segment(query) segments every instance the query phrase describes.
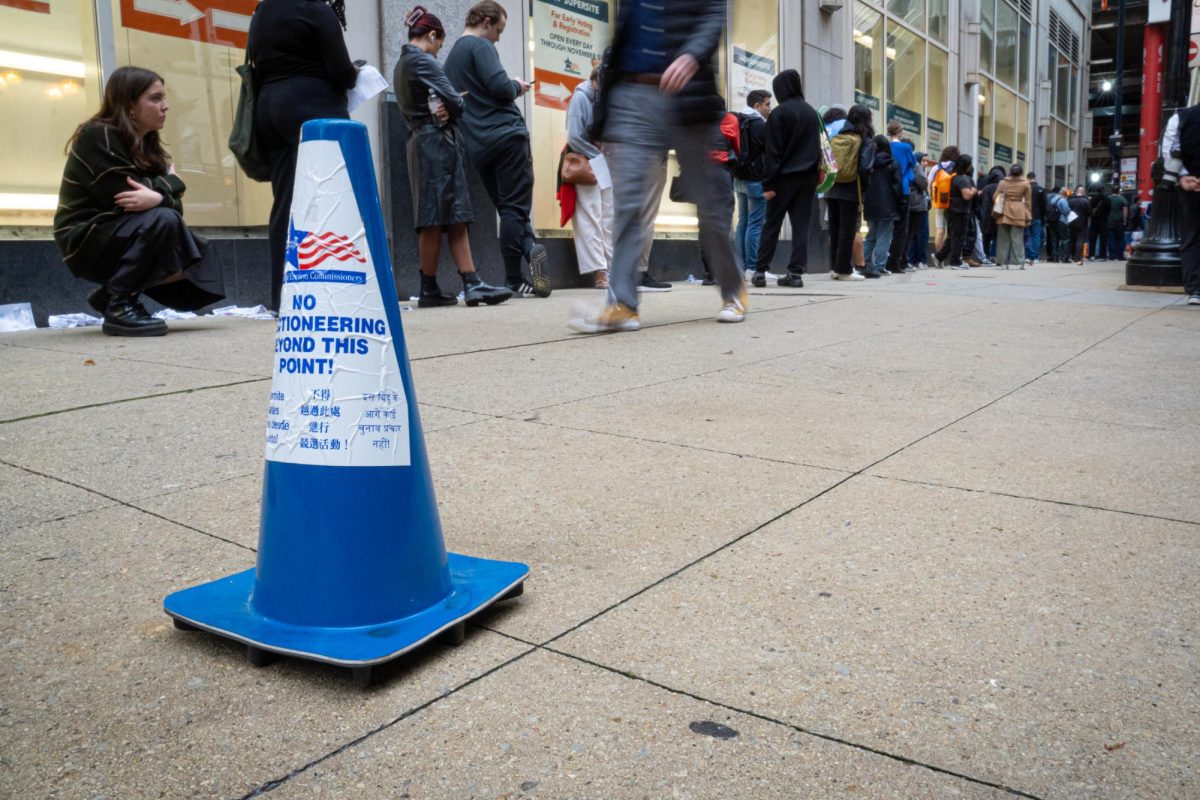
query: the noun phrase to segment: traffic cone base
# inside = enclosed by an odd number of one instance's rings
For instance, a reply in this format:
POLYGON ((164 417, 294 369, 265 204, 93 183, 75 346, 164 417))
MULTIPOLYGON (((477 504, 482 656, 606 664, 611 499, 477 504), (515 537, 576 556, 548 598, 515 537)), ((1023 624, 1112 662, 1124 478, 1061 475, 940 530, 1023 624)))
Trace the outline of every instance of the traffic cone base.
POLYGON ((163 604, 167 614, 186 625, 274 653, 348 667, 372 666, 389 661, 417 648, 488 608, 495 602, 520 593, 529 571, 526 565, 448 553, 448 565, 454 590, 437 604, 406 617, 372 625, 345 628, 300 626, 264 617, 250 601, 255 581, 254 568, 168 595, 163 604))

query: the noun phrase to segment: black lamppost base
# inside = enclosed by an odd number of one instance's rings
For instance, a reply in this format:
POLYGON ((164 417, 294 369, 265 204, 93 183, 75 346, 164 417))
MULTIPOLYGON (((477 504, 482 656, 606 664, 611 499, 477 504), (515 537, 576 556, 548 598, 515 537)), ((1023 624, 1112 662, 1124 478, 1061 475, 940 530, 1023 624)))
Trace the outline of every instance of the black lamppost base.
POLYGON ((1168 286, 1182 286, 1182 269, 1179 226, 1181 213, 1179 198, 1180 190, 1175 183, 1159 182, 1155 187, 1150 219, 1143 238, 1134 249, 1126 263, 1126 284, 1133 286, 1163 287, 1168 286))

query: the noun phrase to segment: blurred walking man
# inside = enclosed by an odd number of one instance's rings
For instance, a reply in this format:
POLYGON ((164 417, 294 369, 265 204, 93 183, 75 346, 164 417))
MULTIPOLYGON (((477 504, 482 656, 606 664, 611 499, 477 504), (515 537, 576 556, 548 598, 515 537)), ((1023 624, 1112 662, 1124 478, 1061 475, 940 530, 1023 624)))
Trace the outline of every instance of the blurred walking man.
POLYGON ((716 86, 713 59, 726 23, 724 0, 626 0, 619 5, 615 39, 602 73, 600 99, 595 116, 593 139, 603 141, 613 178, 615 215, 613 263, 607 302, 602 310, 574 315, 567 323, 572 330, 583 333, 636 330, 640 327, 636 273, 638 261, 649 233, 643 222, 647 209, 660 201, 655 192, 659 164, 670 147, 677 152, 686 196, 697 203, 701 245, 721 293, 723 305, 716 318, 722 322, 742 322, 746 315, 746 296, 742 272, 737 268, 729 235, 730 207, 727 182, 719 172, 724 168, 709 157, 710 146, 725 106, 716 86))

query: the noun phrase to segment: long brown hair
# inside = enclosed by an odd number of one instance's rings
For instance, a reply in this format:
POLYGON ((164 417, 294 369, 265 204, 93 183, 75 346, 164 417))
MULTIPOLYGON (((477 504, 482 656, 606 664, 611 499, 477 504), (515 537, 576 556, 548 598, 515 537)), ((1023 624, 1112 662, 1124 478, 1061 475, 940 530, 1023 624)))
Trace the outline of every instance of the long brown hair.
POLYGON ((130 152, 137 170, 153 174, 164 174, 169 167, 170 157, 163 147, 158 131, 152 131, 138 137, 129 110, 155 81, 163 82, 162 77, 153 71, 133 66, 123 66, 114 71, 107 82, 100 110, 77 128, 67 145, 69 149, 86 126, 93 123, 100 123, 112 128, 130 152))

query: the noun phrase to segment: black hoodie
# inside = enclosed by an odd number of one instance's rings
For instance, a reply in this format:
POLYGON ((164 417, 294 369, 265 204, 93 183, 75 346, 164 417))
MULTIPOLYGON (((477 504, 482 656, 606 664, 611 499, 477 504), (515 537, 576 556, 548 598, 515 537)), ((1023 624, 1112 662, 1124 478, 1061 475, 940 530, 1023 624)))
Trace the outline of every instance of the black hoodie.
POLYGON ((773 85, 777 106, 767 118, 765 151, 763 160, 764 190, 773 190, 772 183, 782 177, 810 173, 815 174, 821 160, 819 132, 820 121, 816 112, 804 99, 801 78, 795 69, 787 69, 774 78, 773 85))

